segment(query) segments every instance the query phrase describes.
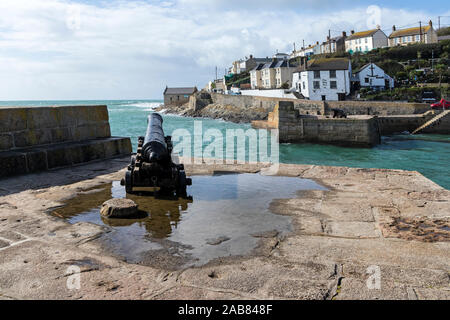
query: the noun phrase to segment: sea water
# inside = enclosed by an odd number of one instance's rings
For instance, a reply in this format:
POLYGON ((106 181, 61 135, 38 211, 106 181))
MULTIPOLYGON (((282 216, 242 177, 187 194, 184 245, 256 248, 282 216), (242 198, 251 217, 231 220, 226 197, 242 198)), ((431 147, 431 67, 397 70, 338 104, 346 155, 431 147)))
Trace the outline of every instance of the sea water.
MULTIPOLYGON (((441 186, 450 189, 450 135, 417 135, 402 134, 383 137, 381 144, 373 148, 349 148, 330 145, 308 144, 280 144, 280 163, 290 163, 373 168, 401 169, 417 171, 441 186)), ((1 105, 31 106, 105 104, 108 106, 112 135, 119 136, 130 136, 135 151, 137 143, 137 137, 144 135, 146 128, 146 122, 147 116, 153 109, 161 104, 162 100, 138 100, 104 101, 28 101, 0 102, 1 105)), ((187 118, 174 115, 163 114, 164 122, 164 128, 166 135, 171 135, 174 130, 183 128, 193 133, 194 121, 201 121, 203 132, 211 128, 219 129, 225 135, 226 129, 242 129, 246 130, 250 128, 250 124, 236 124, 220 120, 187 118)), ((256 147, 247 145, 247 149, 256 147)))

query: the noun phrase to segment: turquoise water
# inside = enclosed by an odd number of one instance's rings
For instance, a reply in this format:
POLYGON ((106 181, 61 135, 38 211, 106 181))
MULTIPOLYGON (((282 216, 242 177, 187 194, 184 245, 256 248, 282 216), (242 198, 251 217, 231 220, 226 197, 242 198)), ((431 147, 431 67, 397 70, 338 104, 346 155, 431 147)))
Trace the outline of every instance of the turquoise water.
MULTIPOLYGON (((450 135, 419 135, 411 136, 406 134, 383 137, 382 142, 379 146, 369 149, 349 148, 326 145, 310 144, 280 144, 280 162, 291 163, 372 168, 404 169, 418 171, 427 177, 445 188, 450 189, 450 135)), ((134 147, 136 149, 137 137, 145 134, 146 126, 146 115, 156 106, 160 104, 161 100, 150 100, 142 101, 124 100, 122 101, 44 101, 0 102, 0 105, 67 105, 104 104, 108 105, 112 134, 116 136, 130 136, 134 147)), ((164 130, 167 135, 171 134, 175 129, 184 128, 192 133, 194 129, 194 119, 170 115, 164 115, 164 130)), ((247 124, 236 124, 218 120, 200 119, 204 131, 213 128, 218 129, 224 134, 226 129, 247 129, 251 126, 247 124)), ((251 145, 246 148, 254 148, 257 146, 251 145)))

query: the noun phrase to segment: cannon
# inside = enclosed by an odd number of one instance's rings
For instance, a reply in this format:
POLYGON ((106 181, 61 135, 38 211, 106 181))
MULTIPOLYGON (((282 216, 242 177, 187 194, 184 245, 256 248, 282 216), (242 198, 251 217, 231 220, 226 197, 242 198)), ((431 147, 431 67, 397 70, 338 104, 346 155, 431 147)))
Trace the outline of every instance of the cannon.
POLYGON ((330 110, 333 112, 333 118, 347 118, 347 115, 344 110, 335 108, 330 110))
POLYGON ((192 184, 192 180, 186 176, 183 164, 177 164, 172 161, 172 146, 171 136, 164 136, 163 126, 163 119, 159 113, 153 113, 148 116, 148 122, 146 134, 138 138, 138 142, 137 153, 131 157, 131 162, 122 182, 125 186, 126 192, 131 194, 141 191, 147 191, 161 193, 171 195, 185 196, 187 186, 192 184))

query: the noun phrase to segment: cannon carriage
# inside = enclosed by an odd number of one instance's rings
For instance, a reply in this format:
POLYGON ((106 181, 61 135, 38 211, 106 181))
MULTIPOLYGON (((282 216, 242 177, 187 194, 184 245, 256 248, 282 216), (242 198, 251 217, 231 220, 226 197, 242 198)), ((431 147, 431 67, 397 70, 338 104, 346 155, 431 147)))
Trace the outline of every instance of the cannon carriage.
POLYGON ((186 187, 192 184, 192 180, 186 176, 183 164, 177 164, 172 161, 172 151, 173 147, 170 135, 165 137, 162 125, 163 120, 160 114, 154 112, 148 116, 148 122, 146 135, 138 138, 138 144, 137 153, 131 157, 131 161, 122 183, 125 187, 127 193, 146 192, 156 192, 170 195, 175 193, 179 196, 186 196, 186 187))

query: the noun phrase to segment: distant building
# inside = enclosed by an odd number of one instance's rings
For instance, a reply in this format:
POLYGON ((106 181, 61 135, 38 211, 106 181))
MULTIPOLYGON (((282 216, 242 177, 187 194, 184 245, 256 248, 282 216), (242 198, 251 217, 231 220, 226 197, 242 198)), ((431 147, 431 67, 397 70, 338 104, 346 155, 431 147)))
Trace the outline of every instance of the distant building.
POLYGON ((230 70, 232 74, 240 74, 240 73, 249 71, 256 67, 258 64, 263 63, 267 63, 271 61, 272 59, 268 57, 266 58, 254 58, 251 54, 249 58, 247 58, 235 61, 232 64, 231 70, 230 70))
POLYGON ((345 100, 346 97, 350 92, 351 64, 349 59, 345 58, 333 58, 329 59, 313 59, 308 61, 306 65, 299 68, 293 75, 293 84, 296 90, 306 98, 312 100, 345 100))
POLYGON ((377 90, 381 90, 390 89, 394 88, 394 79, 385 73, 384 70, 379 67, 373 63, 369 63, 364 65, 360 70, 355 73, 355 80, 359 83, 361 88, 369 88, 377 90))
POLYGON ((438 42, 438 37, 436 32, 433 28, 432 22, 430 19, 428 26, 417 27, 405 29, 397 30, 395 25, 393 26, 391 35, 389 37, 389 46, 392 47, 401 45, 402 46, 409 45, 407 44, 422 43, 429 44, 438 42))
POLYGON ((278 52, 272 57, 279 60, 284 60, 289 59, 289 54, 283 53, 278 53, 278 52))
POLYGON ((302 47, 301 49, 293 51, 290 56, 291 60, 292 58, 301 57, 308 57, 316 54, 320 54, 320 46, 318 41, 315 45, 310 45, 307 47, 306 48, 302 47))
POLYGON ((326 54, 340 52, 345 52, 345 41, 347 37, 345 32, 343 32, 341 36, 333 37, 334 38, 327 37, 327 40, 320 45, 320 48, 321 54, 326 54))
POLYGON ((184 87, 172 88, 166 87, 165 91, 164 92, 164 104, 167 105, 182 105, 188 102, 191 95, 192 95, 198 91, 196 87, 184 87))
POLYGON ((352 29, 350 36, 346 38, 345 43, 345 50, 352 54, 356 52, 363 52, 365 53, 377 48, 388 47, 388 38, 378 25, 376 29, 359 32, 355 33, 352 29))
POLYGON ((260 63, 262 64, 258 64, 255 68, 250 71, 250 80, 251 88, 253 89, 262 88, 262 82, 261 69, 263 68, 264 64, 260 63))
MULTIPOLYGON (((256 68, 253 71, 254 77, 257 77, 258 71, 260 72, 261 82, 260 88, 252 85, 252 89, 261 88, 268 89, 281 88, 285 82, 290 88, 292 81, 292 75, 294 71, 294 67, 290 64, 289 60, 279 60, 275 58, 271 62, 263 65, 260 69, 256 68)), ((258 83, 256 79, 256 84, 258 83)), ((251 77, 252 80, 252 74, 251 77)))

